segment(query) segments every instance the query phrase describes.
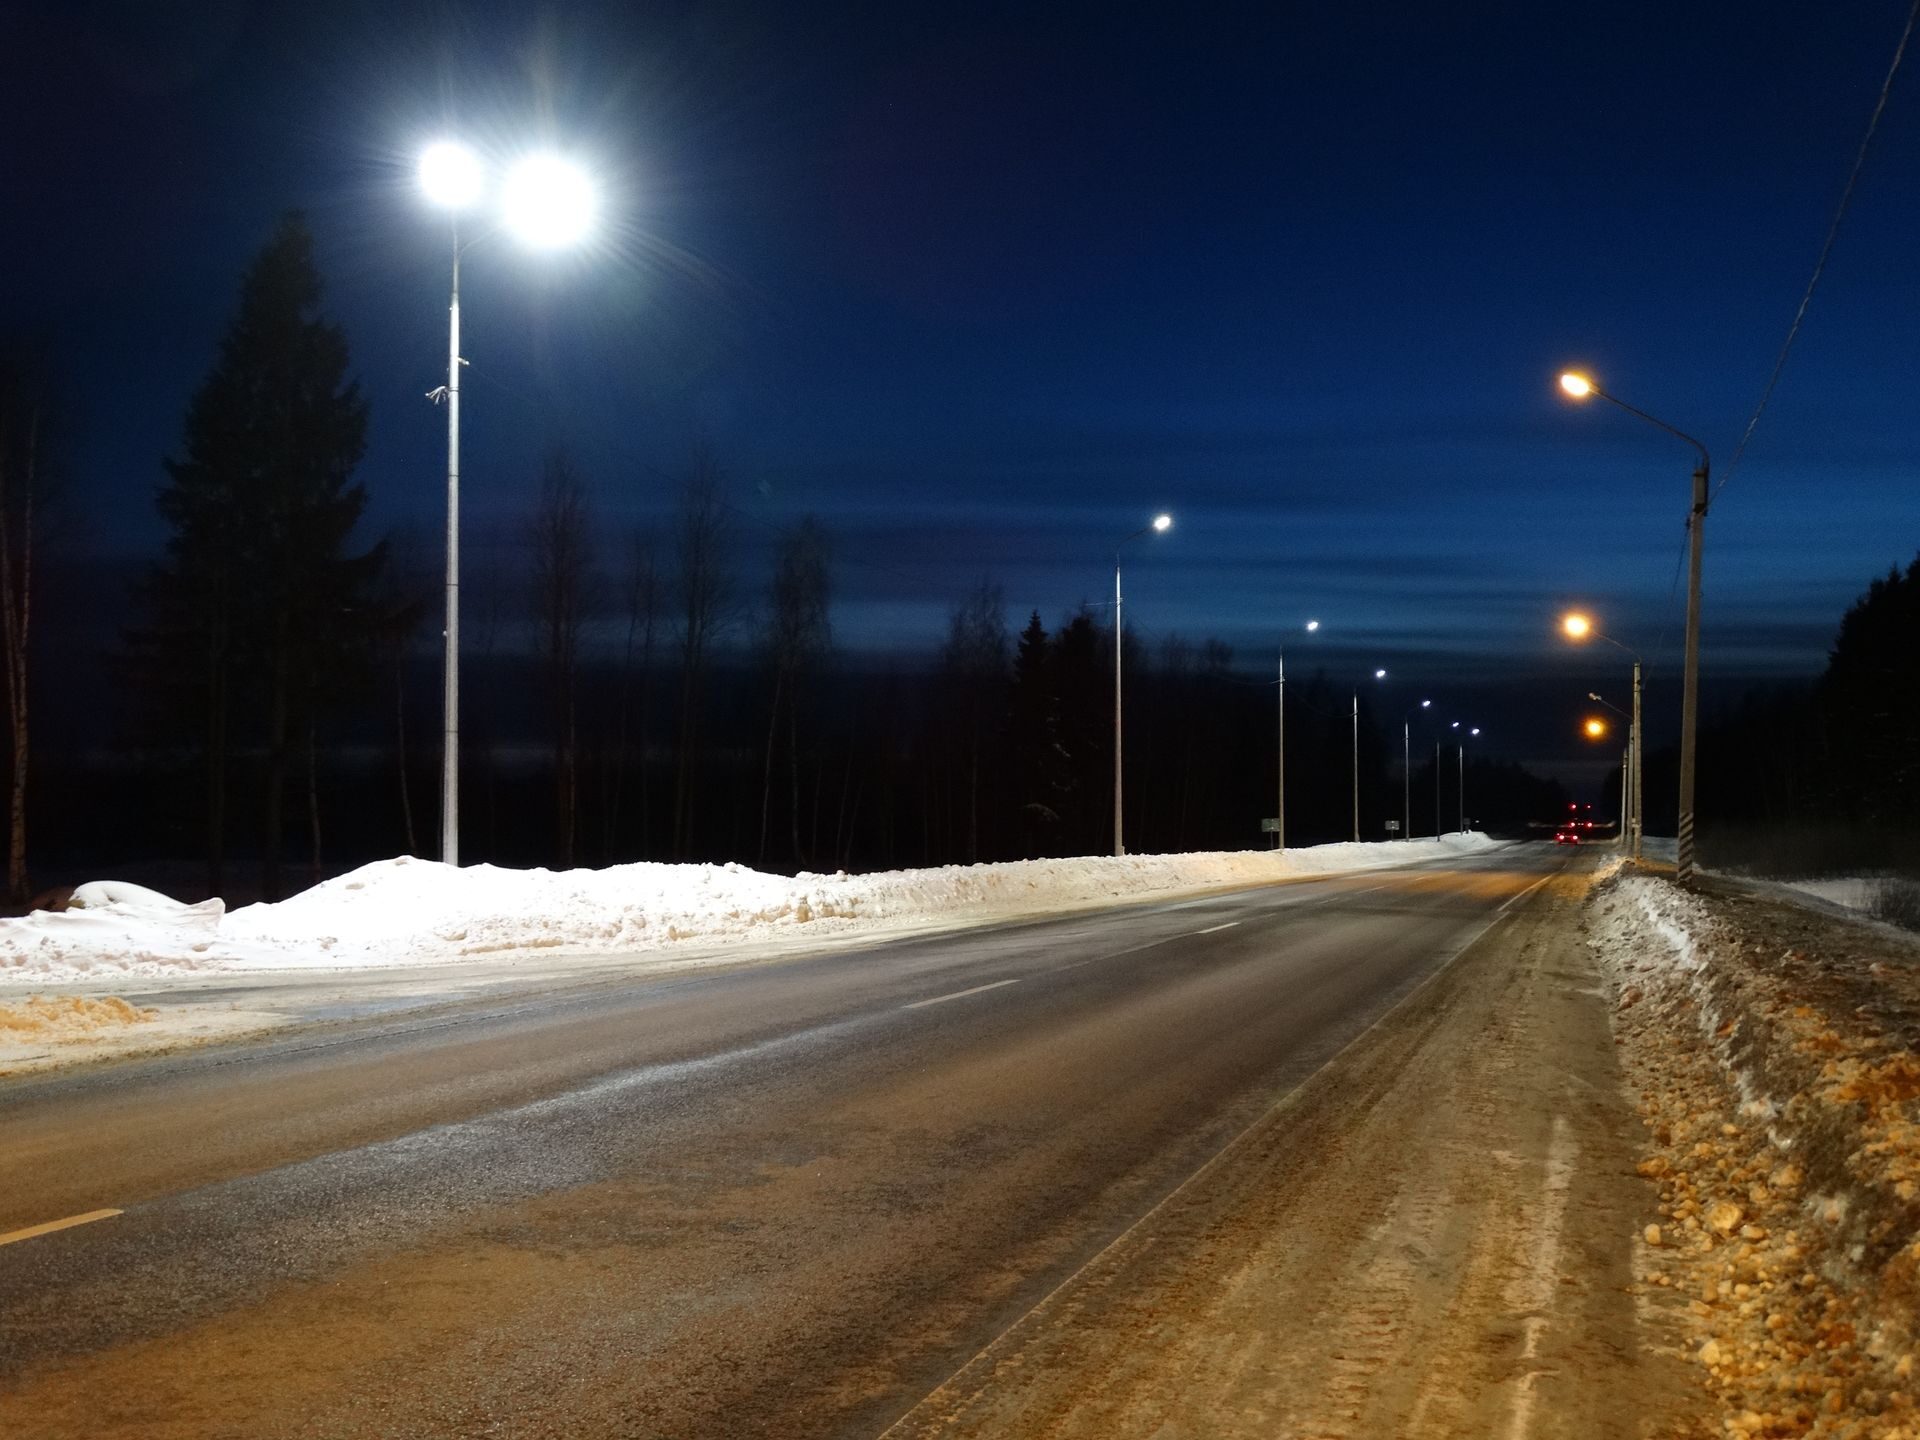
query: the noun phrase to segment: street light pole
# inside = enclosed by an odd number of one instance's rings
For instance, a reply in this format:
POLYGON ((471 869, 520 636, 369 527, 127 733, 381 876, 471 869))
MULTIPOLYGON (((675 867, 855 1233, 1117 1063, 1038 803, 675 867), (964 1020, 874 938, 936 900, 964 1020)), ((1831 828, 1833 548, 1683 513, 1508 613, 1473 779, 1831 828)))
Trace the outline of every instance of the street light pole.
POLYGON ((456 224, 453 243, 448 372, 446 399, 448 418, 446 552, 444 654, 444 693, 441 861, 447 865, 458 865, 459 687, 459 446, 460 317, 459 286, 460 248, 456 224))
POLYGON ((1692 475, 1692 500, 1689 515, 1689 579, 1684 666, 1676 877, 1683 885, 1691 882, 1695 865, 1695 777, 1697 741, 1699 641, 1704 520, 1708 511, 1710 460, 1708 450, 1700 441, 1673 426, 1610 395, 1585 376, 1568 371, 1559 378, 1562 389, 1575 399, 1595 395, 1691 445, 1700 457, 1692 475))
POLYGON ((1115 641, 1114 686, 1113 827, 1113 856, 1124 856, 1123 823, 1123 772, 1122 697, 1122 598, 1120 556, 1116 547, 1115 567, 1114 635, 1115 641))
MULTIPOLYGON (((419 178, 429 200, 453 213, 447 384, 430 397, 445 400, 448 413, 446 555, 443 693, 443 747, 441 860, 450 866, 459 864, 459 467, 460 327, 460 262, 463 254, 457 215, 478 202, 489 187, 480 160, 462 145, 444 141, 428 146, 421 156, 419 178)), ((590 228, 595 207, 592 183, 577 167, 555 155, 540 153, 525 157, 504 176, 499 195, 503 210, 502 224, 534 248, 548 249, 575 242, 590 228)))
POLYGON ((1641 662, 1636 655, 1633 671, 1631 742, 1632 783, 1631 800, 1632 833, 1631 854, 1635 861, 1640 860, 1643 832, 1643 790, 1642 786, 1644 739, 1641 716, 1642 706, 1641 662))
POLYGON ((1358 707, 1356 690, 1353 696, 1352 713, 1352 840, 1357 843, 1360 839, 1358 781, 1358 707))
POLYGON ((1411 840, 1410 795, 1410 716, 1417 711, 1429 708, 1432 700, 1422 700, 1418 706, 1411 707, 1403 716, 1403 839, 1411 840))
POLYGON ((1685 645, 1676 878, 1682 884, 1691 883, 1695 859, 1695 780, 1698 704, 1698 673, 1704 520, 1708 509, 1709 460, 1705 448, 1700 446, 1700 462, 1693 473, 1693 493, 1689 524, 1690 536, 1689 582, 1685 645))
POLYGON ((1123 827, 1123 747, 1122 702, 1123 605, 1121 571, 1121 551, 1126 544, 1149 533, 1164 532, 1172 525, 1171 516, 1164 513, 1156 516, 1149 525, 1122 540, 1115 550, 1115 586, 1114 619, 1115 652, 1114 683, 1113 855, 1117 857, 1125 855, 1123 827))
POLYGON ((1285 752, 1284 729, 1285 708, 1284 703, 1284 649, 1278 653, 1277 764, 1276 850, 1285 850, 1285 752))

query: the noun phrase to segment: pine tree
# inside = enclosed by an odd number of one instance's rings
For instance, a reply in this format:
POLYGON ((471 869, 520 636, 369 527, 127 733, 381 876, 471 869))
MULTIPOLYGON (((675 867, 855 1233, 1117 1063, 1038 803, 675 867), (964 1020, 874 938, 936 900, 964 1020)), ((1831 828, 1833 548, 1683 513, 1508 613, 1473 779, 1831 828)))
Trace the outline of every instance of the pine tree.
MULTIPOLYGON (((318 316, 322 284, 314 263, 312 235, 298 213, 287 216, 244 278, 238 307, 213 366, 188 408, 181 457, 166 461, 168 479, 156 503, 173 533, 147 587, 151 627, 140 639, 149 677, 193 716, 205 765, 209 886, 220 889, 227 836, 231 756, 255 746, 264 756, 261 796, 262 890, 269 898, 279 894, 286 772, 295 742, 309 749, 321 705, 368 678, 378 615, 369 595, 385 560, 382 546, 354 554, 350 545, 367 497, 351 477, 364 448, 367 407, 348 375, 348 349, 343 332, 318 316)), ((309 774, 309 830, 319 838, 318 789, 309 774)))

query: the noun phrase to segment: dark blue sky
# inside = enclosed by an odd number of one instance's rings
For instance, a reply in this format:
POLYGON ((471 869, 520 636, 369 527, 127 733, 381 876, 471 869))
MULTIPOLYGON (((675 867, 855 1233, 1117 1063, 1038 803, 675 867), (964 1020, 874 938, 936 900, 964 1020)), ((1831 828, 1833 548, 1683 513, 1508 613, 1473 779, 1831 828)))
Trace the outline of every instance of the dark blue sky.
MULTIPOLYGON (((564 440, 592 481, 609 533, 662 516, 694 439, 717 450, 754 543, 811 509, 839 542, 838 636, 848 649, 929 650, 959 592, 984 575, 1004 583, 1013 622, 1107 594, 1112 543, 1165 506, 1177 528, 1131 552, 1128 614, 1149 636, 1220 634, 1251 671, 1309 613, 1326 623, 1301 665, 1389 665, 1397 701, 1427 693, 1513 737, 1515 758, 1567 762, 1587 688, 1623 689, 1610 661, 1568 654, 1550 633, 1558 608, 1577 597, 1667 675, 1677 670, 1688 450, 1614 410, 1562 402, 1552 378, 1569 361, 1730 457, 1792 315, 1907 13, 1898 0, 1798 4, 1043 6, 38 5, 0 19, 0 193, 7 195, 5 324, 55 336, 84 406, 66 543, 115 576, 159 538, 150 498, 251 257, 285 207, 305 207, 374 418, 364 474, 378 526, 412 524, 437 547, 444 418, 423 399, 445 365, 445 229, 412 186, 418 145, 445 132, 504 150, 536 136, 575 150, 609 177, 607 233, 580 255, 529 258, 502 238, 471 252, 465 284, 467 534, 483 568, 506 575, 542 451, 564 440)), ((1920 97, 1903 71, 1838 249, 1778 395, 1708 525, 1707 673, 1723 683, 1816 672, 1841 612, 1871 576, 1919 549, 1920 97)))

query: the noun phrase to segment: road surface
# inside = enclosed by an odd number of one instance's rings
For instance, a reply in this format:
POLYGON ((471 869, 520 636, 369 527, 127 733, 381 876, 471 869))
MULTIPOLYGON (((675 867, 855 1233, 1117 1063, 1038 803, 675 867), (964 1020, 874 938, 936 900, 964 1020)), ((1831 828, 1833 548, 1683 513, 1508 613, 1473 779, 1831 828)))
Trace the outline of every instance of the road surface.
MULTIPOLYGON (((1566 853, 1522 845, 1483 858, 1306 881, 887 943, 679 978, 608 981, 0 1088, 0 1434, 11 1436, 838 1436, 1044 1433, 991 1358, 1046 1319, 1055 1388, 1095 1384, 1058 1340, 1104 1329, 1097 1316, 1061 1328, 1060 1299, 1184 1206, 1246 1191, 1249 1165, 1337 1165, 1342 1133, 1289 1127, 1289 1096, 1391 1011, 1397 1024, 1470 945, 1476 957, 1548 896, 1566 853)), ((1103 1375, 1140 1361, 1107 1324, 1103 1375)), ((1231 1433, 1227 1424, 1164 1434, 1231 1433)))

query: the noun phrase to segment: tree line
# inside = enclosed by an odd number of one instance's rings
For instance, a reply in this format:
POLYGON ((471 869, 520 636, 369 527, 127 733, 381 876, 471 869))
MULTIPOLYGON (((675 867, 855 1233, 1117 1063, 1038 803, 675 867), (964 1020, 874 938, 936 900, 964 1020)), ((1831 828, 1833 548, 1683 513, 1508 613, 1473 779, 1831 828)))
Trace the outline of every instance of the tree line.
MULTIPOLYGON (((463 657, 462 859, 564 867, 638 860, 736 860, 777 869, 871 868, 1104 852, 1112 846, 1112 629, 1108 613, 1085 605, 1010 632, 1004 595, 988 578, 955 600, 938 654, 921 663, 846 656, 834 646, 835 544, 827 526, 809 515, 778 532, 758 576, 716 452, 697 447, 669 483, 672 513, 658 527, 611 528, 597 509, 588 471, 564 445, 547 453, 505 573, 467 587, 463 657)), ((200 854, 208 893, 283 894, 291 886, 386 853, 437 853, 440 734, 437 555, 405 533, 367 539, 361 462, 368 416, 341 330, 325 319, 310 229, 289 215, 249 269, 215 362, 193 397, 155 499, 169 538, 136 591, 113 665, 124 765, 104 766, 60 745, 36 770, 51 853, 101 862, 149 853, 200 854), (115 815, 111 846, 90 819, 115 815)), ((1127 843, 1135 851, 1258 847, 1277 785, 1275 688, 1240 673, 1223 642, 1168 635, 1151 644, 1130 629, 1122 638, 1127 678, 1127 843)), ((33 365, 0 368, 0 656, 8 675, 12 779, 9 887, 16 902, 28 892, 28 665, 32 544, 52 407, 33 365)), ((1288 840, 1346 839, 1351 823, 1351 715, 1321 676, 1288 687, 1288 840)), ((1475 759, 1467 779, 1476 817, 1520 822, 1562 807, 1557 786, 1475 759)), ((1358 772, 1365 839, 1402 810, 1397 757, 1363 704, 1358 772)), ((1439 807, 1453 824, 1455 767, 1426 760, 1414 771, 1416 832, 1439 807)))

